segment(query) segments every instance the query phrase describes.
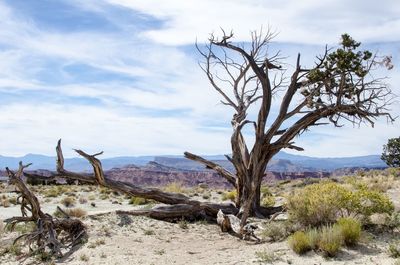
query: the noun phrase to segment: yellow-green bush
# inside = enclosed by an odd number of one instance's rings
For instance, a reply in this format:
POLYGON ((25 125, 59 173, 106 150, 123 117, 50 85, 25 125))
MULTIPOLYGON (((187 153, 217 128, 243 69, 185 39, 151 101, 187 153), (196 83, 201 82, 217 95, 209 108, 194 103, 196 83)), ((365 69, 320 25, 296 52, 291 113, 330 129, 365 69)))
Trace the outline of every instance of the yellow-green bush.
POLYGON ((340 218, 337 222, 336 226, 338 226, 341 232, 345 245, 350 246, 354 245, 359 241, 361 234, 361 223, 357 220, 353 218, 340 218))
POLYGON ((367 217, 374 213, 386 213, 390 214, 394 209, 393 204, 385 194, 375 191, 371 191, 363 186, 356 190, 353 190, 338 183, 327 181, 309 185, 297 191, 288 197, 287 205, 289 217, 292 221, 297 222, 305 226, 319 226, 325 224, 334 223, 339 217, 343 217, 351 215, 360 215, 367 217))
POLYGON ((336 255, 340 249, 343 243, 343 239, 342 232, 339 226, 333 225, 335 226, 325 226, 321 228, 320 233, 320 237, 318 241, 318 248, 323 252, 325 256, 332 257, 336 256, 336 255))
POLYGON ((262 197, 261 201, 261 205, 265 207, 270 207, 274 206, 276 201, 274 196, 268 196, 270 195, 263 197, 262 197))
POLYGON ((303 231, 298 231, 289 237, 288 242, 290 248, 298 254, 303 254, 310 250, 311 248, 310 244, 306 235, 303 231))
POLYGON ((236 198, 237 194, 237 191, 235 190, 231 190, 233 191, 224 192, 222 196, 222 200, 230 200, 234 202, 236 198))
POLYGON ((261 205, 265 207, 270 207, 274 206, 276 201, 274 196, 271 192, 269 188, 270 187, 265 186, 261 186, 260 190, 261 196, 261 205))
POLYGON ((130 201, 129 199, 129 204, 136 205, 144 205, 150 202, 144 198, 140 197, 131 197, 130 201))
POLYGON ((164 187, 164 191, 166 192, 177 193, 186 193, 187 191, 187 190, 183 185, 182 183, 177 182, 174 182, 170 183, 164 187))

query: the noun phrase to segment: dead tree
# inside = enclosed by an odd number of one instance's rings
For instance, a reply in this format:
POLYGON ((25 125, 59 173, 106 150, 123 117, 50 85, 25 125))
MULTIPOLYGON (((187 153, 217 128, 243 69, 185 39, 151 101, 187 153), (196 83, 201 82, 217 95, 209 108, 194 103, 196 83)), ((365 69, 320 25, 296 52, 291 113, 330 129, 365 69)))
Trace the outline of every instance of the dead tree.
POLYGON ((31 164, 24 165, 20 162, 18 171, 16 173, 6 168, 9 178, 9 183, 15 185, 20 194, 17 199, 18 202, 21 206, 22 217, 14 217, 4 220, 8 227, 12 230, 16 224, 21 223, 34 222, 36 225, 33 231, 22 235, 14 240, 14 244, 20 240, 24 240, 33 254, 43 253, 48 251, 50 255, 60 258, 66 257, 82 245, 87 237, 86 228, 80 220, 70 218, 65 213, 65 218, 55 218, 47 214, 42 211, 38 200, 34 193, 30 191, 21 178, 24 169, 31 164), (64 248, 68 251, 63 252, 64 248), (28 215, 30 211, 30 216, 28 215))
POLYGON ((330 123, 337 127, 342 126, 342 120, 355 124, 366 123, 373 125, 376 118, 384 115, 390 121, 394 120, 387 110, 393 96, 383 78, 376 78, 371 74, 378 66, 385 66, 389 69, 393 67, 387 57, 382 59, 368 51, 358 51, 360 43, 355 41, 347 34, 342 35, 340 46, 335 50, 326 48, 323 55, 317 57, 317 61, 312 68, 306 68, 301 65, 299 53, 292 75, 288 78, 280 53, 270 54, 269 47, 274 34, 269 31, 265 34, 261 31, 251 33, 251 43, 235 44, 233 33, 227 34, 223 30, 221 39, 212 35, 205 47, 196 46, 204 60, 200 64, 211 85, 222 97, 221 103, 233 109, 231 143, 232 155, 225 157, 234 164, 235 172, 229 172, 220 165, 185 151, 185 156, 189 159, 197 161, 214 170, 227 180, 237 190, 236 206, 241 217, 241 226, 243 227, 249 215, 264 216, 264 211, 260 204, 260 187, 268 164, 275 154, 285 148, 301 151, 304 149, 295 145, 293 139, 312 127, 330 123), (249 124, 254 129, 253 146, 247 146, 243 131, 249 124), (276 115, 271 111, 274 100, 280 100, 280 107, 276 115))
POLYGON ((295 68, 289 80, 286 80, 279 53, 269 56, 268 47, 274 34, 252 33, 252 41, 249 46, 232 43, 233 34, 226 35, 223 31, 223 36, 220 40, 212 35, 205 50, 198 48, 205 61, 202 67, 214 89, 223 97, 222 104, 232 107, 234 111, 231 123, 233 129, 231 140, 232 155, 226 158, 234 164, 235 172, 230 172, 214 162, 185 151, 185 157, 197 161, 214 170, 227 180, 237 191, 236 204, 217 204, 193 200, 183 194, 169 193, 153 188, 145 188, 124 182, 116 181, 106 176, 102 168, 101 162, 95 157, 103 153, 90 155, 80 150, 75 151, 90 162, 93 167, 94 174, 81 174, 65 170, 60 140, 57 146, 57 171, 54 176, 96 184, 130 195, 154 200, 168 205, 148 210, 128 212, 135 215, 143 215, 162 220, 178 220, 182 218, 210 217, 217 220, 223 230, 232 230, 241 237, 252 237, 254 227, 246 223, 250 214, 266 217, 281 211, 283 207, 261 207, 260 202, 260 187, 268 163, 276 153, 285 148, 301 151, 301 147, 295 146, 293 140, 296 136, 313 126, 331 123, 335 126, 341 126, 341 119, 354 123, 368 122, 372 125, 375 118, 386 116, 390 121, 394 120, 386 109, 392 98, 391 92, 382 79, 374 78, 370 73, 377 67, 383 65, 390 68, 390 61, 382 60, 368 51, 357 51, 360 44, 356 42, 346 34, 342 36, 341 47, 333 51, 326 48, 324 55, 317 57, 317 64, 311 69, 300 66, 300 55, 298 55, 295 68), (243 128, 250 124, 254 129, 254 144, 249 148, 243 135, 243 128), (280 107, 276 116, 271 115, 271 108, 274 98, 281 98, 280 107), (258 109, 253 120, 249 116, 251 107, 258 109), (214 72, 216 67, 226 74, 221 76, 214 72))

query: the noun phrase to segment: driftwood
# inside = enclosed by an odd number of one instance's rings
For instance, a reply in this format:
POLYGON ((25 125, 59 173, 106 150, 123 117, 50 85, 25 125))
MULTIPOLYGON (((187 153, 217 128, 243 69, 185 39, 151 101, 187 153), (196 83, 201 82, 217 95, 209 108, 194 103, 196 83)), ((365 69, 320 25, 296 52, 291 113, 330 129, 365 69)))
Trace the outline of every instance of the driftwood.
POLYGON ((87 237, 86 228, 80 220, 71 218, 67 215, 63 218, 55 218, 48 214, 44 213, 41 209, 39 202, 37 198, 32 191, 31 192, 21 178, 24 169, 31 164, 25 165, 20 162, 18 171, 16 173, 6 168, 9 178, 9 183, 15 185, 20 195, 17 200, 21 206, 22 217, 13 217, 5 220, 6 224, 12 231, 17 223, 35 222, 36 226, 33 231, 22 235, 14 240, 14 244, 24 239, 29 248, 32 253, 43 253, 48 251, 51 255, 61 259, 66 257, 81 246, 85 242, 87 237), (64 249, 68 250, 63 253, 64 249), (31 215, 28 216, 29 211, 31 215))

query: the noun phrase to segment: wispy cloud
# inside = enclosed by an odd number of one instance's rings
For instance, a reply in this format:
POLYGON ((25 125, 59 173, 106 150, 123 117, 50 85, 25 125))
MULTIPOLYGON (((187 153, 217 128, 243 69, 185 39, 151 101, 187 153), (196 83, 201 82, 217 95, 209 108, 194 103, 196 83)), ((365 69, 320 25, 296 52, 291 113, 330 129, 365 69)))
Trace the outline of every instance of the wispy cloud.
MULTIPOLYGON (((164 1, 160 0, 138 1, 133 0, 41 1, 37 3, 18 0, 0 2, 0 96, 3 100, 0 110, 0 134, 4 140, 0 145, 0 154, 21 155, 30 152, 53 154, 53 146, 58 138, 63 137, 67 154, 72 155, 71 147, 84 148, 89 151, 105 150, 106 155, 163 154, 181 154, 185 149, 201 153, 229 153, 230 110, 220 104, 218 94, 213 91, 197 65, 198 57, 194 47, 196 36, 201 44, 207 38, 209 33, 222 27, 235 30, 238 40, 248 40, 249 31, 268 24, 280 31, 274 49, 281 48, 291 61, 298 51, 302 52, 305 63, 310 64, 324 43, 335 43, 342 32, 346 31, 384 53, 393 53, 395 64, 399 63, 399 6, 393 1, 386 0, 378 6, 373 2, 351 3, 343 1, 289 1, 284 6, 279 1, 164 1)), ((376 129, 352 129, 318 128, 311 133, 301 136, 299 143, 305 145, 308 155, 332 156, 377 153, 388 137, 394 137, 398 131, 398 122, 391 127, 379 122, 376 129), (361 133, 367 145, 352 145, 361 133)), ((400 80, 399 72, 396 67, 390 74, 394 90, 400 94, 399 88, 395 86, 400 80)), ((395 113, 400 113, 400 107, 394 106, 395 113)))

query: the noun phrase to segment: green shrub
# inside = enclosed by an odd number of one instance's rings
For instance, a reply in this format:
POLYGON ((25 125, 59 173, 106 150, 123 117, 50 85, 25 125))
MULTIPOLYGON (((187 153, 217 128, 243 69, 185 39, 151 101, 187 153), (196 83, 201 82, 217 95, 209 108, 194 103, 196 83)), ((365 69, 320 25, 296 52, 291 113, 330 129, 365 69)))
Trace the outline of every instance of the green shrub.
POLYGON ((337 225, 341 231, 344 243, 348 246, 352 246, 356 244, 359 240, 361 235, 361 223, 357 220, 353 218, 340 218, 337 222, 336 226, 337 225))
POLYGON ((224 192, 222 196, 222 200, 224 201, 226 200, 230 200, 234 202, 236 198, 237 194, 237 191, 235 190, 231 190, 233 191, 224 192))
POLYGON ((325 226, 321 228, 320 233, 320 237, 318 241, 318 248, 323 252, 325 256, 332 257, 336 256, 336 255, 340 249, 343 243, 343 238, 341 229, 336 225, 333 226, 329 225, 330 226, 325 226))
POLYGON ((391 214, 394 209, 393 204, 385 194, 375 191, 368 190, 365 186, 360 187, 356 190, 352 190, 340 184, 329 181, 322 181, 324 182, 309 185, 297 191, 288 198, 287 202, 288 214, 291 221, 298 222, 304 226, 318 226, 335 222, 338 217, 343 217, 353 215, 360 215, 367 217, 375 213, 386 213, 391 214))
POLYGON ((307 237, 305 233, 301 231, 298 231, 289 237, 288 242, 289 245, 292 250, 298 254, 303 254, 310 250, 311 248, 307 237))

